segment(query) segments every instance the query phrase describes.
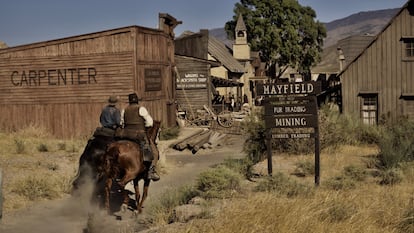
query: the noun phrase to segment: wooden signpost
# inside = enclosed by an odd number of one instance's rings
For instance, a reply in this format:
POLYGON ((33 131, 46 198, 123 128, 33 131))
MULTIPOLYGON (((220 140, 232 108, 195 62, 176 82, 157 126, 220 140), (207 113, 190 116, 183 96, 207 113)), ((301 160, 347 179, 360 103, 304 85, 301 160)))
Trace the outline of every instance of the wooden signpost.
POLYGON ((272 176, 272 139, 292 139, 299 140, 315 138, 315 184, 319 186, 320 180, 320 150, 317 102, 316 94, 321 92, 321 88, 320 83, 312 81, 307 82, 293 83, 275 83, 258 85, 257 90, 258 95, 265 96, 264 106, 265 114, 264 116, 266 131, 267 156, 268 162, 268 174, 272 176))

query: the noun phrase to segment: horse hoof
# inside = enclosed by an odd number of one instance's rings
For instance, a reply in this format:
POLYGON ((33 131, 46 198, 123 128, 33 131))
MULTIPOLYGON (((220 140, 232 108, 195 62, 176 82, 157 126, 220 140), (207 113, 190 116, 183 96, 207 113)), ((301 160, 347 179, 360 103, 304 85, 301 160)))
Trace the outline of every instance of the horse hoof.
POLYGON ((128 205, 126 204, 122 204, 121 208, 122 212, 126 212, 128 208, 128 205))
POLYGON ((140 213, 138 210, 134 210, 133 213, 133 214, 136 218, 140 213))

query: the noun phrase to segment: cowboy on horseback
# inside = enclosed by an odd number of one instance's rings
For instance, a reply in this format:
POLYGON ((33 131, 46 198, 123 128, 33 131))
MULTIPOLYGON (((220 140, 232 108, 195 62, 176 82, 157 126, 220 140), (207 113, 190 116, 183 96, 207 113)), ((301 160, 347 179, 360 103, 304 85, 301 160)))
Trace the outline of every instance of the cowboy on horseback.
POLYGON ((153 119, 145 107, 140 105, 138 97, 136 93, 133 93, 128 95, 129 104, 126 108, 124 112, 124 130, 131 132, 134 132, 135 136, 134 140, 138 142, 143 152, 144 161, 146 164, 150 164, 148 170, 148 178, 154 181, 158 181, 160 178, 155 169, 156 163, 157 160, 154 160, 154 156, 151 149, 146 132, 147 128, 153 126, 153 119))
POLYGON ((116 107, 116 103, 118 102, 118 97, 116 96, 110 96, 108 100, 108 105, 104 107, 101 113, 100 118, 100 122, 103 128, 111 130, 114 136, 114 134, 116 129, 121 126, 121 114, 120 110, 116 107))

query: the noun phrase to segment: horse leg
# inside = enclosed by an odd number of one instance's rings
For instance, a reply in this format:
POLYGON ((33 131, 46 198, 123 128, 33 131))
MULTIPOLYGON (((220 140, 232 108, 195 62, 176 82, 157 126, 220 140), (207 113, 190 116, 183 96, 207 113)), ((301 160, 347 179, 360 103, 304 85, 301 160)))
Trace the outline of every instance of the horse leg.
MULTIPOLYGON (((139 201, 138 208, 140 214, 142 212, 143 204, 146 199, 148 195, 148 191, 150 180, 145 178, 144 179, 143 194, 141 200, 139 201)), ((138 200, 137 201, 138 203, 138 200)))
POLYGON ((139 179, 138 177, 133 180, 135 193, 135 202, 137 209, 136 211, 139 213, 143 212, 142 211, 142 206, 140 204, 140 200, 141 196, 140 198, 139 183, 139 179))
POLYGON ((109 215, 110 213, 110 195, 112 184, 112 180, 109 176, 106 180, 105 191, 105 207, 108 213, 109 215))

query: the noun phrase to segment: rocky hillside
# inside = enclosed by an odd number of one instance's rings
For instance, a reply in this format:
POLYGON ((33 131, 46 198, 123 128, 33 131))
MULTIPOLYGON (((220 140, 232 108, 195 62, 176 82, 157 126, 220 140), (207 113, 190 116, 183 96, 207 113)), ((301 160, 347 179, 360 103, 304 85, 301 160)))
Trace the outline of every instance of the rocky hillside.
MULTIPOLYGON (((325 40, 324 47, 328 47, 335 44, 340 40, 353 35, 365 35, 367 34, 374 35, 378 34, 381 30, 391 19, 398 12, 399 8, 389 9, 373 11, 360 12, 341 19, 338 19, 328 23, 324 23, 326 27, 327 31, 327 37, 325 40)), ((210 34, 223 41, 227 44, 231 45, 231 41, 228 40, 224 28, 218 28, 210 30, 210 34)))

